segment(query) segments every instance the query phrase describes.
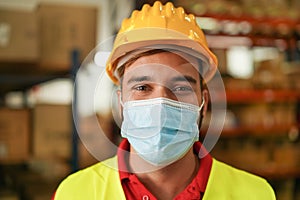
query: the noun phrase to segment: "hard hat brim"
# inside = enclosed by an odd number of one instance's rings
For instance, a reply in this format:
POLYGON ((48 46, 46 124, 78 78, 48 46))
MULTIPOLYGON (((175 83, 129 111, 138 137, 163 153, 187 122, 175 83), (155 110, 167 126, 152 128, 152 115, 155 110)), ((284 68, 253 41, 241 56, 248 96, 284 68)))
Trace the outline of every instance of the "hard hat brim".
POLYGON ((107 62, 107 71, 112 79, 113 79, 114 83, 118 84, 120 78, 115 76, 115 73, 119 60, 127 54, 135 50, 149 47, 154 48, 167 48, 182 51, 195 57, 207 59, 208 68, 205 70, 206 72, 203 77, 207 83, 212 77, 217 69, 217 59, 213 53, 205 46, 201 45, 193 39, 183 34, 173 30, 164 29, 160 28, 143 28, 129 31, 119 34, 115 41, 116 48, 114 48, 107 62))

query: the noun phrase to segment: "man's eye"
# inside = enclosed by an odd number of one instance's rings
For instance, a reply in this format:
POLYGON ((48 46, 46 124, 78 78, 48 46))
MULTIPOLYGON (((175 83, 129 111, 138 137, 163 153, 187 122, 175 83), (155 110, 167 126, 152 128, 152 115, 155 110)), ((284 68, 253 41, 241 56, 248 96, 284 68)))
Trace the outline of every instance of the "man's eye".
POLYGON ((173 92, 178 92, 182 91, 185 92, 192 91, 192 88, 191 87, 183 86, 177 86, 179 87, 175 87, 173 90, 173 92))
POLYGON ((147 86, 143 85, 138 86, 134 87, 135 90, 140 91, 146 91, 147 90, 147 86))

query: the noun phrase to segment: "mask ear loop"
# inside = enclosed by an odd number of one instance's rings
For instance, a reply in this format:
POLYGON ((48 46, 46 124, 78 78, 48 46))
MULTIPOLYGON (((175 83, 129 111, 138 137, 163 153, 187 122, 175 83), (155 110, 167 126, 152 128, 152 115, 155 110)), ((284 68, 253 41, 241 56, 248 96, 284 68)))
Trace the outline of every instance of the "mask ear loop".
POLYGON ((201 111, 204 105, 205 101, 204 96, 202 98, 202 102, 198 110, 199 111, 201 111))
POLYGON ((202 98, 202 102, 199 108, 200 116, 199 123, 198 121, 199 133, 199 141, 201 141, 201 135, 200 131, 202 124, 203 119, 204 117, 203 113, 203 109, 202 109, 204 105, 205 101, 204 96, 202 98))
POLYGON ((124 104, 122 100, 122 93, 120 93, 119 100, 122 107, 124 108, 124 104))

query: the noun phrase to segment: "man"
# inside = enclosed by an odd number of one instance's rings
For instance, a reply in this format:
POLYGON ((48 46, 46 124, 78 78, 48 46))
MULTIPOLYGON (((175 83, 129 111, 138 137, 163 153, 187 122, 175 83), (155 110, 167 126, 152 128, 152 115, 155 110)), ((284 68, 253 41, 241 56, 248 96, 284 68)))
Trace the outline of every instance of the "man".
POLYGON ((182 8, 176 8, 170 3, 163 5, 159 2, 155 2, 153 6, 145 5, 141 11, 134 11, 130 19, 124 20, 121 28, 115 40, 114 46, 107 64, 107 73, 115 83, 120 85, 119 98, 120 110, 122 117, 121 135, 125 138, 121 143, 116 156, 73 174, 63 181, 56 192, 55 199, 164 199, 201 199, 206 200, 219 199, 275 199, 274 192, 268 183, 261 178, 231 167, 212 158, 198 140, 201 121, 207 110, 208 93, 203 84, 209 81, 215 73, 217 65, 217 60, 213 53, 209 50, 202 31, 197 25, 193 15, 187 15, 182 8))

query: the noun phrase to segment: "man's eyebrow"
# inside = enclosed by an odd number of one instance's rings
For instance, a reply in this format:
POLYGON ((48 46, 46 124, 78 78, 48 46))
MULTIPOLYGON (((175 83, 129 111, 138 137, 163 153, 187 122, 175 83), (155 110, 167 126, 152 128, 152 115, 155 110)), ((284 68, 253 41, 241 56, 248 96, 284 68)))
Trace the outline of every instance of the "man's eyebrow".
POLYGON ((151 79, 151 77, 149 76, 134 76, 130 78, 127 82, 127 84, 129 84, 135 82, 150 81, 151 79))
POLYGON ((193 78, 193 77, 186 75, 184 76, 177 76, 171 79, 173 82, 183 81, 187 81, 191 83, 196 84, 197 83, 196 79, 193 78))

